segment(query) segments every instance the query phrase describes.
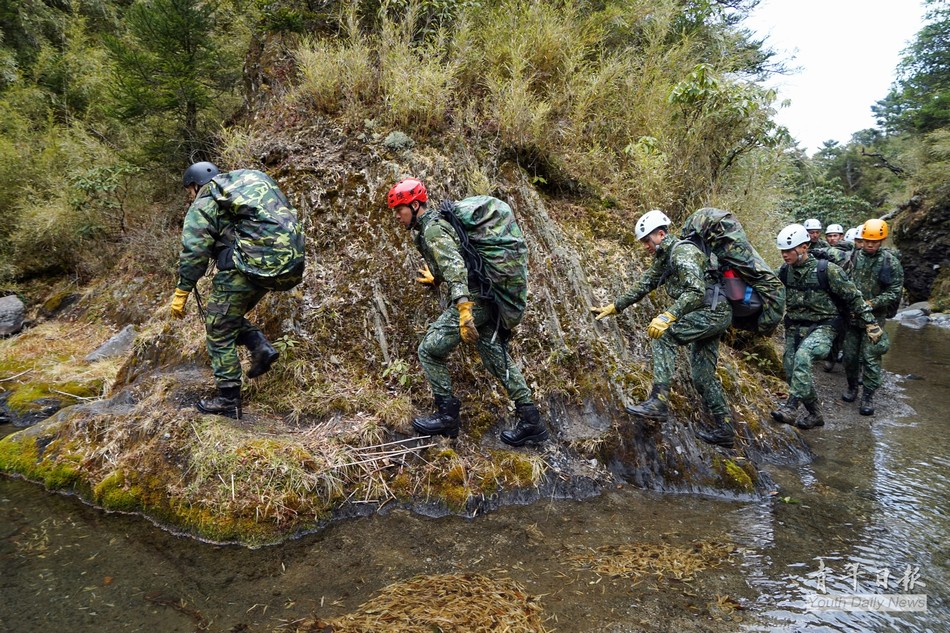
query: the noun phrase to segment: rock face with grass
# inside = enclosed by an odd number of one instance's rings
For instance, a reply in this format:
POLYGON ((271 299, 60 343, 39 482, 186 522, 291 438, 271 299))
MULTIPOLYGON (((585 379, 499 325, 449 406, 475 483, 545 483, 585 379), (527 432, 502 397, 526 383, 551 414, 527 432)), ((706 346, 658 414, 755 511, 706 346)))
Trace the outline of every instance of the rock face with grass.
MULTIPOLYGON (((253 94, 254 116, 228 132, 218 149, 222 168, 258 168, 274 177, 297 208, 307 236, 307 272, 294 291, 269 293, 251 316, 282 354, 270 372, 245 384, 245 417, 238 421, 198 414, 192 403, 212 387, 200 320, 171 323, 166 302, 175 281, 122 262, 89 286, 65 316, 49 316, 30 339, 1 342, 0 387, 20 402, 62 391, 69 381, 100 385, 99 391, 75 391, 69 405, 32 427, 0 440, 0 468, 72 492, 106 508, 141 513, 162 524, 209 540, 261 544, 320 527, 328 520, 401 506, 431 515, 455 513, 473 516, 504 503, 526 503, 542 498, 580 498, 624 482, 655 490, 752 497, 771 487, 760 463, 808 460, 808 449, 797 430, 769 425, 767 411, 783 390, 774 342, 732 335, 722 349, 718 372, 735 413, 738 441, 734 451, 710 447, 693 438, 694 426, 711 422, 691 386, 684 354, 674 380, 669 421, 653 425, 626 415, 624 405, 644 398, 651 384, 647 323, 671 301, 661 290, 615 319, 595 323, 589 312, 629 287, 649 263, 633 234, 633 222, 645 209, 662 204, 674 218, 705 204, 729 208, 765 187, 767 155, 758 156, 737 188, 722 174, 740 164, 768 111, 756 87, 711 82, 693 40, 678 42, 676 16, 632 6, 628 22, 541 3, 504 3, 487 11, 478 30, 454 34, 468 48, 435 38, 423 46, 398 24, 384 24, 371 39, 324 43, 296 52, 293 62, 280 54, 286 42, 260 47, 248 83, 274 95, 253 94), (445 297, 412 281, 422 260, 384 202, 392 183, 410 174, 425 181, 433 201, 491 194, 511 204, 528 243, 530 260, 528 311, 508 349, 530 383, 553 437, 542 448, 511 450, 497 436, 513 422, 513 406, 470 348, 461 346, 449 363, 463 412, 459 440, 415 437, 409 420, 433 406, 415 351, 426 326, 442 311, 445 297), (133 322, 138 333, 131 351, 118 359, 82 360, 113 333, 102 324, 110 318, 117 327, 133 322), (715 116, 686 89, 700 81, 718 104, 736 102, 715 116), (42 344, 43 331, 70 342, 68 350, 42 344), (408 82, 406 68, 424 68, 425 86, 408 82), (283 84, 296 70, 303 79, 299 86, 283 84), (623 22, 632 32, 612 32, 623 22)), ((162 214, 180 218, 177 199, 162 214)))

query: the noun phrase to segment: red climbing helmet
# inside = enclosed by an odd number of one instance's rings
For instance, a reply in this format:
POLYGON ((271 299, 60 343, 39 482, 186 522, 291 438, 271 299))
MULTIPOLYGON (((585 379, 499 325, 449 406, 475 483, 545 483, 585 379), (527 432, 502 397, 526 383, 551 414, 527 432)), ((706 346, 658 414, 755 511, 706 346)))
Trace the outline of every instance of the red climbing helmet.
POLYGON ((396 183, 389 191, 387 195, 387 201, 389 209, 401 205, 407 205, 414 201, 425 203, 428 199, 427 191, 424 184, 420 180, 413 178, 406 178, 396 183))

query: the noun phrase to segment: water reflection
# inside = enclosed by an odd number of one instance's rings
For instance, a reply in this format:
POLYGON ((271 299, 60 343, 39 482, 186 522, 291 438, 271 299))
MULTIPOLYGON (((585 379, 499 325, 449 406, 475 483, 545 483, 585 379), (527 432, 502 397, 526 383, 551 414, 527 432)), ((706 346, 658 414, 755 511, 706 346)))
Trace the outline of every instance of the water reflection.
POLYGON ((902 392, 903 402, 882 401, 874 418, 858 417, 855 407, 836 400, 844 377, 839 374, 820 378, 831 423, 808 435, 818 459, 803 468, 772 468, 779 494, 765 502, 743 503, 617 489, 590 501, 545 503, 506 509, 473 521, 449 517, 435 520, 400 512, 337 524, 322 532, 281 546, 255 550, 211 546, 166 534, 138 518, 106 514, 20 481, 0 478, 0 631, 68 630, 72 632, 151 631, 276 631, 314 612, 327 619, 353 610, 386 585, 419 574, 474 572, 509 576, 541 599, 551 629, 574 632, 665 631, 861 631, 878 630, 945 631, 950 615, 947 597, 950 586, 950 520, 947 515, 950 432, 944 420, 950 403, 950 333, 932 328, 917 330, 892 330, 893 349, 885 366, 892 374, 914 374, 923 380, 888 381, 888 393, 902 392), (729 540, 739 547, 734 563, 706 573, 687 585, 653 580, 601 579, 568 563, 569 556, 580 549, 650 540, 681 544, 698 539, 729 540), (883 569, 889 570, 887 593, 923 593, 928 595, 928 613, 808 612, 805 601, 814 593, 884 593, 878 583, 883 569), (726 594, 748 608, 733 614, 718 612, 710 605, 726 594), (920 569, 915 589, 905 592, 900 582, 908 567, 920 569), (909 402, 916 412, 905 418, 909 402))

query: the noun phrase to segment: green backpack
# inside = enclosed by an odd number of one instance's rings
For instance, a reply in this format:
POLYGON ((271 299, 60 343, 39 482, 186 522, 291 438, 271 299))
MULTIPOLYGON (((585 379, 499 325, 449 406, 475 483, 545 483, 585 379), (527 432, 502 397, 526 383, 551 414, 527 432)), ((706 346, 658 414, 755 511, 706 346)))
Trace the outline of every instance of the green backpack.
POLYGON ((706 207, 696 211, 685 221, 680 237, 697 245, 709 259, 711 266, 721 274, 724 292, 733 308, 733 327, 760 332, 767 335, 774 331, 782 320, 785 307, 785 288, 780 279, 752 245, 737 218, 727 211, 706 207))
POLYGON ((299 284, 302 279, 305 258, 303 230, 298 221, 296 211, 273 179, 261 171, 242 169, 220 174, 210 181, 211 192, 220 209, 227 213, 233 229, 225 236, 217 256, 217 263, 220 271, 235 267, 257 284, 270 290, 288 290, 299 284))
POLYGON ((462 245, 462 251, 468 271, 470 291, 478 293, 478 298, 493 305, 497 312, 497 317, 504 332, 510 333, 522 320, 527 302, 528 248, 522 232, 509 205, 499 199, 488 196, 476 196, 457 201, 443 201, 439 208, 440 216, 454 226, 462 245))

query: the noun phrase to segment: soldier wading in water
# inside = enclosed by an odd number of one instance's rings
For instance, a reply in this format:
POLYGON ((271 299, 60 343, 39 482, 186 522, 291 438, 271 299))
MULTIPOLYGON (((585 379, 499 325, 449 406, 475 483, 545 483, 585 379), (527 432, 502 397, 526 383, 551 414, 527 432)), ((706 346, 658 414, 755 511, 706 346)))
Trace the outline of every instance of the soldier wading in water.
MULTIPOLYGON (((426 263, 416 281, 425 285, 447 284, 450 305, 435 322, 430 324, 418 350, 418 356, 433 393, 436 411, 429 416, 413 419, 413 429, 422 434, 455 437, 459 434, 461 401, 453 395, 452 383, 447 366, 448 355, 462 342, 476 346, 483 364, 504 386, 509 396, 515 403, 518 422, 515 428, 501 432, 502 441, 515 447, 547 440, 548 434, 522 373, 509 356, 505 340, 509 332, 500 333, 499 308, 491 299, 479 296, 474 285, 479 283, 467 266, 459 233, 438 208, 428 208, 428 194, 423 182, 413 178, 407 178, 395 184, 387 194, 387 203, 399 223, 412 233, 413 242, 426 263)), ((499 200, 485 196, 478 199, 488 205, 503 203, 499 200)), ((513 221, 507 227, 521 240, 521 231, 513 221)), ((447 200, 447 213, 453 213, 454 205, 447 200)), ((526 295, 526 285, 521 291, 526 295)))
POLYGON ((223 173, 212 163, 199 161, 184 171, 183 184, 193 201, 185 216, 182 233, 182 248, 179 259, 179 279, 171 306, 172 317, 183 318, 187 298, 206 271, 210 260, 214 260, 217 269, 205 310, 206 343, 218 392, 217 397, 200 399, 196 406, 201 412, 241 417, 242 368, 235 345, 245 345, 252 354, 248 377, 253 378, 268 371, 279 355, 261 331, 244 317, 271 290, 286 290, 300 283, 304 267, 304 238, 295 211, 272 178, 257 170, 239 170, 223 173))
POLYGON ((858 290, 839 266, 827 260, 820 260, 809 255, 809 233, 803 225, 793 224, 781 229, 775 241, 781 252, 784 263, 779 275, 786 287, 785 347, 783 364, 789 388, 788 400, 770 414, 776 421, 806 429, 824 425, 812 376, 812 365, 815 359, 827 358, 837 334, 844 326, 843 312, 847 312, 854 323, 861 323, 868 338, 875 342, 883 336, 883 332, 858 290), (803 403, 808 413, 803 420, 798 420, 798 407, 803 403))
POLYGON ((669 296, 674 298, 673 304, 650 322, 647 331, 652 341, 653 363, 653 387, 648 400, 636 406, 626 408, 628 413, 648 419, 665 420, 668 415, 668 400, 678 345, 689 345, 692 382, 715 419, 715 429, 695 429, 695 435, 705 442, 726 447, 733 447, 735 432, 722 385, 716 374, 720 340, 732 322, 732 311, 728 300, 716 292, 707 293, 707 286, 719 288, 715 279, 707 279, 708 259, 699 248, 689 242, 676 240, 669 232, 670 219, 661 211, 653 210, 644 214, 635 225, 636 236, 655 260, 633 289, 606 306, 591 308, 598 321, 617 314, 640 300, 651 291, 665 284, 669 296))

